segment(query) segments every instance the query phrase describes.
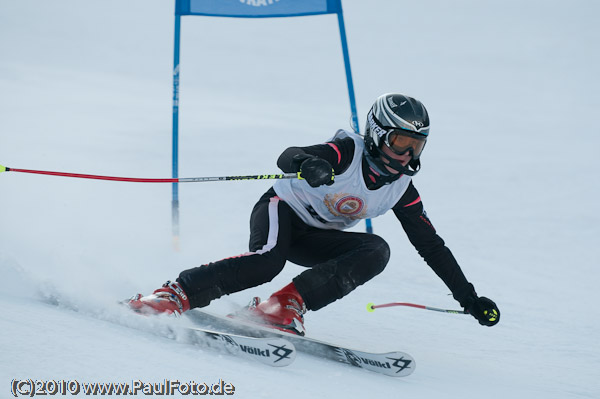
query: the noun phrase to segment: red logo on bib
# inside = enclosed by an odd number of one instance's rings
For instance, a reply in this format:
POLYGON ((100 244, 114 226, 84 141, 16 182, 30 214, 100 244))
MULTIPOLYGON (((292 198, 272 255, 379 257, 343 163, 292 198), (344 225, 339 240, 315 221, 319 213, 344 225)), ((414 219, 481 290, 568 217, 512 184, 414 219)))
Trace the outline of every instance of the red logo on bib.
POLYGON ((349 216, 353 216, 358 214, 362 211, 364 207, 364 203, 362 199, 355 196, 346 196, 336 201, 335 205, 335 209, 342 215, 349 216))

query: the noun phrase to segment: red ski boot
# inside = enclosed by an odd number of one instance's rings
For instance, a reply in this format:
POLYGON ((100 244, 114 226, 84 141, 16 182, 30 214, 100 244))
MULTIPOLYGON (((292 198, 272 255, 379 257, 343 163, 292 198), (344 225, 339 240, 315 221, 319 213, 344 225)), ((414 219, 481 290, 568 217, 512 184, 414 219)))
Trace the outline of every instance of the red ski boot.
POLYGON ((178 316, 190 309, 189 299, 181 287, 177 282, 173 283, 168 280, 162 287, 154 291, 151 295, 145 296, 138 294, 131 298, 127 304, 131 308, 138 313, 147 314, 158 314, 162 313, 171 314, 178 316))
POLYGON ((305 335, 304 320, 303 316, 307 311, 303 300, 293 283, 291 283, 275 293, 265 302, 260 302, 260 298, 256 297, 252 300, 248 308, 249 316, 255 319, 257 318, 270 327, 303 336, 305 335))

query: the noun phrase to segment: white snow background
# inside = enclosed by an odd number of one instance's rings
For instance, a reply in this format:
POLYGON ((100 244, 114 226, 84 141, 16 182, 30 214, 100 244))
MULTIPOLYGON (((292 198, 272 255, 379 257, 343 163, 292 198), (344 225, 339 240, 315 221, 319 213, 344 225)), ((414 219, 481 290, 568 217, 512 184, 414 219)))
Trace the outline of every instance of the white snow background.
MULTIPOLYGON (((420 173, 413 179, 433 223, 480 294, 495 299, 503 314, 495 328, 480 327, 472 317, 393 307, 368 313, 365 304, 406 301, 447 308, 458 307, 446 288, 413 249, 392 212, 374 220, 374 230, 392 245, 392 259, 383 273, 342 300, 305 317, 309 335, 370 351, 404 350, 416 357, 417 369, 410 377, 396 379, 300 354, 292 366, 276 369, 152 334, 173 321, 161 318, 150 320, 124 313, 115 303, 138 292, 147 294, 185 269, 246 251, 250 208, 272 182, 190 183, 181 185, 181 251, 174 251, 171 241, 171 185, 106 182, 8 172, 0 174, 0 397, 9 398, 12 379, 75 380, 82 382, 160 382, 167 379, 213 383, 221 379, 234 385, 237 398, 560 398, 600 398, 599 225, 599 81, 600 3, 594 0, 456 1, 345 0, 343 4, 361 128, 371 103, 383 92, 403 92, 422 100, 429 110, 433 126, 420 173)), ((136 177, 171 177, 171 87, 174 20, 172 1, 0 0, 0 165, 17 168, 136 177)), ((323 143, 339 128, 349 128, 349 105, 336 16, 252 20, 198 17, 182 18, 180 177, 277 172, 276 158, 287 146, 323 143)), ((304 269, 290 263, 271 283, 212 302, 210 310, 225 313, 256 295, 266 297, 304 269)))

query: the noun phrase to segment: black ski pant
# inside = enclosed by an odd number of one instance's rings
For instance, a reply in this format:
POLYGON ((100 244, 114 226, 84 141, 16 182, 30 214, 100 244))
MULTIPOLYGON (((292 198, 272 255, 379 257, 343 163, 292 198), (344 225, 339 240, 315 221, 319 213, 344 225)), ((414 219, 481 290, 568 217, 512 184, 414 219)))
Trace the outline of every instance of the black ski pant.
POLYGON ((309 310, 317 310, 341 298, 383 271, 389 259, 390 251, 388 244, 379 236, 372 234, 322 229, 312 227, 303 222, 289 206, 277 196, 272 188, 259 199, 252 212, 250 223, 250 252, 183 271, 177 280, 189 297, 191 308, 206 306, 214 299, 268 282, 280 273, 288 260, 298 265, 310 268, 293 278, 293 282, 309 310))

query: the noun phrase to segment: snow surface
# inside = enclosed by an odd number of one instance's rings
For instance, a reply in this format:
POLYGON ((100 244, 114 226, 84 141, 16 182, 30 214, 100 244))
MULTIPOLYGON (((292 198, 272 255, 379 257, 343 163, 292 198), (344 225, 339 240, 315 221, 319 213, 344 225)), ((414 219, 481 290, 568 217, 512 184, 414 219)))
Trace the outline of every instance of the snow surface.
MULTIPOLYGON (((82 382, 160 382, 167 379, 213 383, 221 379, 234 384, 236 398, 376 397, 429 398, 600 398, 599 297, 599 124, 594 116, 600 106, 599 3, 594 0, 547 0, 488 2, 470 0, 370 1, 345 0, 344 9, 360 122, 378 94, 400 91, 421 99, 429 109, 433 126, 420 174, 414 179, 432 221, 480 293, 497 301, 503 318, 496 328, 481 328, 472 317, 398 308, 366 312, 367 302, 410 301, 440 307, 457 307, 444 285, 416 254, 392 213, 374 220, 375 232, 389 240, 393 255, 385 272, 344 299, 306 317, 309 335, 372 351, 405 350, 417 359, 417 369, 409 378, 394 379, 299 354, 294 364, 278 370, 162 337, 169 320, 132 318, 114 303, 137 292, 147 293, 185 269, 246 251, 249 214, 255 200, 270 186, 269 182, 202 183, 181 185, 181 251, 175 252, 171 242, 170 185, 92 181, 8 172, 0 174, 0 275, 3 286, 0 298, 0 398, 9 397, 12 379, 75 380, 82 382)), ((9 167, 136 177, 170 177, 173 5, 171 1, 0 0, 0 163, 9 167)), ((276 172, 275 159, 286 146, 318 144, 349 124, 348 98, 335 16, 264 20, 184 17, 182 37, 180 177, 276 172)), ((209 309, 224 313, 255 295, 266 297, 303 269, 290 263, 271 283, 215 301, 209 309)))

